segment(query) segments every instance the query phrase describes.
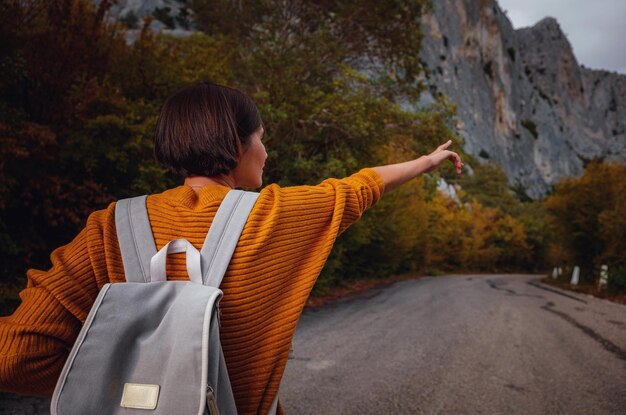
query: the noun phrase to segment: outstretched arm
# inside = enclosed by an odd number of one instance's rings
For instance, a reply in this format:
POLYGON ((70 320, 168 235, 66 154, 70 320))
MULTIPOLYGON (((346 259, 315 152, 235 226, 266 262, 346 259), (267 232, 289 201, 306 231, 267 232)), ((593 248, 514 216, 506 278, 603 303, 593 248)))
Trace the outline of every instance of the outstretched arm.
POLYGON ((385 193, 390 191, 418 176, 423 173, 433 171, 446 160, 450 160, 455 165, 457 173, 460 174, 463 164, 458 154, 447 149, 452 143, 451 139, 449 141, 441 145, 434 151, 428 155, 406 162, 375 167, 371 168, 381 177, 385 185, 385 193))

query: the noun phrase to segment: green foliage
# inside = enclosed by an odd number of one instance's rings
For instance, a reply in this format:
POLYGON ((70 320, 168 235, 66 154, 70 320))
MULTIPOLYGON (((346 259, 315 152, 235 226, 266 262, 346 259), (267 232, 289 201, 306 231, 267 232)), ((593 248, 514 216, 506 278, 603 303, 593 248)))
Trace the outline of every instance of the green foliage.
POLYGON ((512 47, 508 47, 510 48, 507 48, 507 52, 509 55, 512 61, 515 62, 516 58, 516 49, 512 47))
POLYGON ((137 29, 138 27, 139 19, 133 11, 131 9, 125 16, 120 19, 121 22, 125 24, 127 28, 132 29, 137 29))
POLYGON ((459 181, 464 193, 463 197, 465 202, 470 202, 474 200, 487 207, 500 207, 505 213, 516 215, 521 211, 521 206, 519 201, 509 186, 507 177, 501 168, 497 165, 493 163, 475 165, 474 175, 463 175, 459 181))
POLYGON ((2 46, 0 72, 0 153, 2 157, 0 164, 0 197, 0 260, 5 265, 0 272, 4 278, 18 274, 27 263, 36 264, 45 263, 45 254, 61 241, 67 241, 83 221, 88 211, 105 203, 102 197, 107 195, 101 185, 85 177, 71 177, 59 162, 59 152, 64 146, 70 131, 86 119, 99 94, 99 85, 103 82, 110 63, 110 56, 123 41, 114 30, 107 32, 103 23, 103 17, 108 6, 106 0, 97 9, 88 1, 62 2, 43 1, 39 2, 11 2, 4 4, 0 19, 2 46), (58 200, 63 200, 65 205, 61 207, 58 200))
POLYGON ((522 126, 528 130, 535 139, 539 138, 538 137, 538 133, 536 124, 531 120, 529 119, 522 119, 521 122, 522 126))
POLYGON ((526 257, 528 261, 519 269, 535 272, 540 272, 546 268, 549 264, 548 249, 552 241, 557 237, 550 233, 549 222, 549 217, 542 201, 535 201, 523 198, 520 211, 515 217, 524 227, 525 238, 528 248, 526 257))
POLYGON ((171 8, 166 6, 161 8, 157 7, 153 12, 153 16, 159 21, 165 25, 169 29, 175 29, 175 19, 170 14, 171 8))
POLYGON ((541 98, 548 102, 548 104, 552 105, 552 101, 548 95, 540 88, 536 88, 541 98))
POLYGON ((598 214, 599 230, 599 236, 604 248, 597 261, 603 263, 610 264, 610 266, 626 267, 626 199, 624 196, 626 193, 626 181, 623 176, 626 170, 622 164, 621 168, 617 166, 613 167, 613 173, 608 177, 613 183, 609 191, 610 197, 602 212, 598 214))
MULTIPOLYGON (((285 185, 318 183, 327 177, 344 177, 365 166, 404 161, 430 151, 451 138, 460 152, 460 138, 449 129, 457 108, 440 97, 434 105, 415 112, 406 109, 418 97, 424 86, 418 81, 421 33, 416 23, 427 8, 428 1, 299 1, 243 0, 189 1, 188 5, 203 32, 182 38, 154 34, 147 29, 150 18, 145 21, 135 44, 126 44, 122 24, 107 22, 108 0, 95 7, 89 0, 54 1, 7 3, 0 18, 0 257, 3 279, 19 280, 27 267, 46 267, 48 253, 77 234, 90 212, 124 196, 162 191, 181 180, 166 173, 152 158, 153 133, 159 109, 166 97, 182 86, 208 79, 247 91, 258 104, 264 121, 268 154, 264 182, 285 185)), ((475 177, 463 179, 463 207, 436 192, 438 175, 427 175, 391 193, 338 240, 315 289, 322 292, 351 278, 376 277, 398 272, 432 270, 509 270, 522 268, 540 260, 544 245, 541 206, 520 203, 509 189, 502 172, 493 166, 477 167, 475 177)), ((456 175, 450 163, 437 172, 451 182, 456 175)), ((5 290, 7 298, 15 295, 13 285, 5 290)))
POLYGON ((532 202, 532 199, 527 195, 526 190, 522 184, 518 181, 513 185, 511 189, 516 196, 517 199, 522 202, 532 202))
POLYGON ((517 269, 522 269, 536 271, 546 264, 547 247, 549 243, 548 234, 548 218, 545 210, 540 202, 532 201, 520 188, 511 188, 507 177, 498 165, 490 163, 476 165, 473 175, 465 175, 458 181, 462 188, 461 197, 465 203, 478 203, 481 207, 500 209, 513 226, 522 225, 524 242, 518 242, 522 248, 518 258, 512 258, 511 264, 518 264, 517 269))
MULTIPOLYGON (((314 74, 332 75, 343 64, 362 70, 369 70, 385 88, 388 95, 392 92, 406 94, 416 100, 419 91, 417 77, 421 70, 419 55, 422 35, 416 23, 429 6, 429 0, 379 2, 374 0, 356 1, 323 1, 299 0, 287 2, 268 0, 245 0, 237 2, 226 0, 209 1, 205 0, 192 0, 189 7, 194 10, 196 26, 209 35, 227 35, 237 40, 243 51, 249 51, 248 58, 256 60, 266 68, 247 65, 240 69, 258 69, 264 72, 270 66, 279 70, 266 84, 288 80, 299 81, 309 81, 314 74), (294 78, 278 78, 286 71, 300 77, 294 78)), ((262 78, 257 78, 257 82, 263 82, 262 78)))
POLYGON ((175 20, 178 25, 184 29, 188 30, 191 28, 190 15, 189 10, 185 7, 181 7, 179 10, 178 14, 176 15, 175 20))
POLYGON ((493 71, 492 67, 493 63, 492 61, 487 61, 483 66, 483 70, 484 72, 488 77, 493 79, 493 71))
POLYGON ((610 293, 615 294, 626 294, 626 267, 620 266, 609 270, 609 277, 607 283, 607 289, 610 293))
POLYGON ((553 233, 559 236, 553 248, 553 260, 557 263, 568 263, 581 265, 581 279, 593 284, 595 267, 605 263, 612 267, 624 266, 626 262, 626 207, 623 196, 626 191, 626 164, 605 164, 594 162, 588 165, 582 177, 565 180, 557 185, 554 192, 545 202, 546 209, 550 214, 553 233))

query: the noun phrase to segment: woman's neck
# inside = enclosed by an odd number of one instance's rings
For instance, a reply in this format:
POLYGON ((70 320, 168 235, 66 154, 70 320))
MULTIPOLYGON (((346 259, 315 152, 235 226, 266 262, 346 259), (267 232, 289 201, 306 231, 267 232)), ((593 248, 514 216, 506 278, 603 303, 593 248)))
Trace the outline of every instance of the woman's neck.
POLYGON ((212 185, 216 185, 228 187, 234 190, 235 186, 235 180, 229 175, 223 175, 219 176, 210 177, 202 176, 197 176, 189 177, 185 178, 184 183, 185 186, 189 186, 197 193, 199 193, 200 188, 205 186, 212 185))

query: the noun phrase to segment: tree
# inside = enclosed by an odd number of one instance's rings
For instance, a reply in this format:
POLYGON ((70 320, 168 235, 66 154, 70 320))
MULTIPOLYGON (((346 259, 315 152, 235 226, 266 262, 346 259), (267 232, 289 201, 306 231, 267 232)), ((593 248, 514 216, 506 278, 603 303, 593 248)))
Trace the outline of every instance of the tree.
POLYGON ((119 24, 109 22, 107 15, 111 2, 103 1, 96 7, 88 0, 56 1, 47 0, 39 2, 8 1, 3 3, 0 24, 2 46, 0 72, 0 245, 1 272, 4 281, 10 281, 23 274, 26 267, 47 267, 47 255, 54 248, 70 240, 84 224, 89 212, 105 206, 117 197, 164 187, 163 172, 152 160, 151 138, 157 105, 146 111, 145 98, 129 102, 113 75, 122 65, 117 64, 136 53, 127 46, 119 24))
MULTIPOLYGON (((475 166, 473 175, 463 175, 458 182, 462 186, 461 199, 467 203, 477 202, 481 205, 488 208, 497 208, 523 226, 524 233, 525 247, 521 252, 517 252, 520 256, 516 258, 510 257, 511 263, 508 269, 524 269, 530 271, 537 271, 542 269, 546 266, 549 229, 547 215, 543 205, 540 201, 531 201, 519 187, 513 188, 509 185, 508 180, 501 167, 492 163, 486 163, 475 166)), ((514 248, 507 252, 515 252, 514 248)))
POLYGON ((545 205, 550 214, 554 232, 558 242, 562 247, 563 259, 572 264, 581 266, 581 276, 584 281, 591 283, 594 278, 594 268, 601 259, 610 259, 618 262, 623 260, 623 254, 619 250, 624 244, 625 233, 621 232, 621 218, 626 212, 622 201, 626 168, 623 164, 606 164, 595 162, 588 165, 582 177, 564 180, 556 186, 554 193, 546 200, 545 205))

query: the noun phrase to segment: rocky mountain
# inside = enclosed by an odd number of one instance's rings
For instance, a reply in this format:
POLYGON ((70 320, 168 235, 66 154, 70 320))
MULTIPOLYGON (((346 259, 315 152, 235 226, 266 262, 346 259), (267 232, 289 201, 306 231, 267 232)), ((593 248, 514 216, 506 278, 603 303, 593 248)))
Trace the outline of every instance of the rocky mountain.
MULTIPOLYGON (((150 15, 153 19, 150 26, 152 29, 176 35, 184 35, 189 33, 192 28, 193 13, 186 5, 186 0, 117 0, 112 6, 110 10, 111 16, 124 22, 131 30, 129 34, 129 40, 133 41, 136 34, 133 29, 138 29, 141 25, 144 18, 150 15)), ((92 0, 97 4, 101 0, 92 0)))
POLYGON ((503 167, 512 184, 520 183, 532 198, 543 197, 558 180, 564 177, 579 176, 587 163, 595 159, 626 162, 626 75, 585 68, 578 64, 569 42, 555 19, 548 16, 532 27, 514 30, 510 21, 494 0, 433 0, 433 11, 423 18, 422 26, 425 35, 422 58, 429 70, 427 76, 430 92, 422 101, 426 102, 439 92, 458 104, 458 130, 465 140, 465 150, 482 161, 494 161, 503 167))
MULTIPOLYGON (((520 184, 531 198, 541 198, 563 177, 579 176, 588 162, 598 160, 626 162, 626 75, 585 68, 578 64, 569 42, 555 19, 547 17, 532 27, 514 30, 510 21, 495 0, 433 0, 431 13, 422 18, 422 29, 425 35, 421 58, 427 68, 426 81, 430 89, 423 97, 421 105, 431 103, 434 95, 442 93, 458 105, 457 129, 465 141, 465 150, 482 162, 492 161, 502 166, 512 185, 520 184)), ((152 25, 154 29, 183 34, 188 33, 193 14, 186 7, 186 0, 119 0, 112 10, 113 15, 130 24, 148 15, 155 17, 152 25)))

